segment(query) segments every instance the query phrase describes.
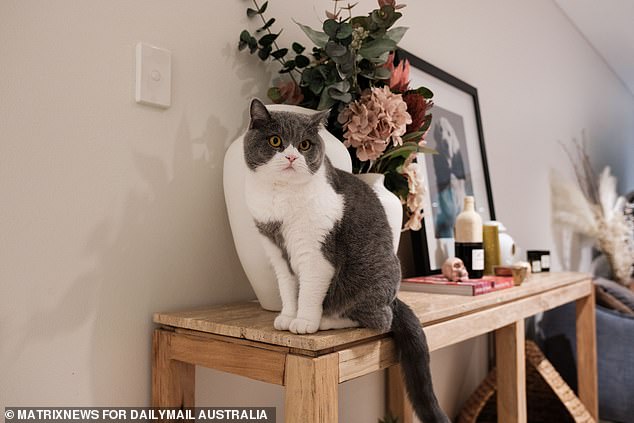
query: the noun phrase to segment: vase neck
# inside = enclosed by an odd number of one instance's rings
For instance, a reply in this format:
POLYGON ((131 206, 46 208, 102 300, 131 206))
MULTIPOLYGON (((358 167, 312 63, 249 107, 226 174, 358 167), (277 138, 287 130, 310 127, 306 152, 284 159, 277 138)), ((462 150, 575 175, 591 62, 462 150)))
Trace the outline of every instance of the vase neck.
POLYGON ((362 174, 358 174, 354 175, 356 176, 367 184, 371 186, 380 185, 380 186, 384 186, 384 182, 385 176, 384 174, 376 173, 363 173, 362 174))

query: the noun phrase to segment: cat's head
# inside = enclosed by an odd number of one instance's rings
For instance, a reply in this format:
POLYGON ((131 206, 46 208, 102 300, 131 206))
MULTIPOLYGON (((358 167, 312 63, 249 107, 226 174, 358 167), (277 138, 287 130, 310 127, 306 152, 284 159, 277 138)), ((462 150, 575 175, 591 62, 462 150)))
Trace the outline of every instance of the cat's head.
POLYGON ((326 121, 329 111, 309 115, 300 113, 268 111, 261 101, 254 99, 250 106, 250 121, 249 128, 244 138, 244 155, 247 166, 253 171, 273 182, 305 183, 319 170, 323 163, 325 154, 325 145, 318 133, 320 126, 326 121))

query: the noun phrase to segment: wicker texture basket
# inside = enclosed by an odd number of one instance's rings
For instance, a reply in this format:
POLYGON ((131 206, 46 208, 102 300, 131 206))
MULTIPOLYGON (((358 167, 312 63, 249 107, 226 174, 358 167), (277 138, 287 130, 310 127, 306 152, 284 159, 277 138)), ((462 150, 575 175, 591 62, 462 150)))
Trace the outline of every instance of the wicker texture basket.
MULTIPOLYGON (((527 340, 526 345, 526 384, 527 406, 527 419, 529 423, 564 423, 569 422, 586 423, 595 422, 589 412, 534 343, 527 340)), ((457 419, 457 423, 497 423, 496 396, 497 385, 496 378, 496 369, 493 369, 467 401, 457 419)))

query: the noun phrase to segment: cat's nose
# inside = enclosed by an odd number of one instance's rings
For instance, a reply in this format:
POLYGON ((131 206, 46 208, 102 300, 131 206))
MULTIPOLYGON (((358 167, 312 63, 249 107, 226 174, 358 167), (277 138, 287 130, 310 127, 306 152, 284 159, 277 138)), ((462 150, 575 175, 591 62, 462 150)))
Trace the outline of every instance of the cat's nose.
POLYGON ((295 155, 286 155, 285 157, 288 159, 290 163, 293 163, 298 157, 295 155))

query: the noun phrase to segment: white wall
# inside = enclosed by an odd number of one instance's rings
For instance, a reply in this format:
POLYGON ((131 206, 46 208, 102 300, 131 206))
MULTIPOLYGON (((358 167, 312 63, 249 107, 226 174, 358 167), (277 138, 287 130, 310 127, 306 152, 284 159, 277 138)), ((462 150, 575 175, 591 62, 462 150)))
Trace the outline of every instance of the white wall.
MULTIPOLYGON (((0 4, 0 330, 0 405, 144 405, 149 403, 151 312, 253 298, 237 259, 228 226, 222 191, 222 160, 225 149, 245 126, 247 98, 265 95, 267 84, 276 69, 235 50, 240 29, 253 26, 243 14, 248 2, 168 1, 3 0, 0 4), (138 105, 133 102, 134 44, 142 40, 173 51, 173 105, 166 111, 138 105)), ((403 22, 411 28, 401 46, 478 88, 497 214, 524 248, 551 247, 547 168, 567 166, 556 140, 567 141, 587 127, 599 165, 611 163, 619 175, 626 177, 625 154, 632 158, 634 99, 551 1, 446 1, 409 2, 403 22)), ((485 339, 479 338, 433 355, 434 378, 441 401, 452 416, 485 373, 485 339)), ((282 413, 282 389, 201 369, 197 382, 199 405, 276 405, 282 413)), ((345 384, 341 393, 342 422, 370 422, 382 414, 383 376, 379 374, 345 384)), ((302 37, 290 18, 315 26, 331 1, 298 2, 271 0, 270 11, 285 26, 284 41, 302 37)), ((375 5, 366 0, 357 7, 359 13, 375 5)))

